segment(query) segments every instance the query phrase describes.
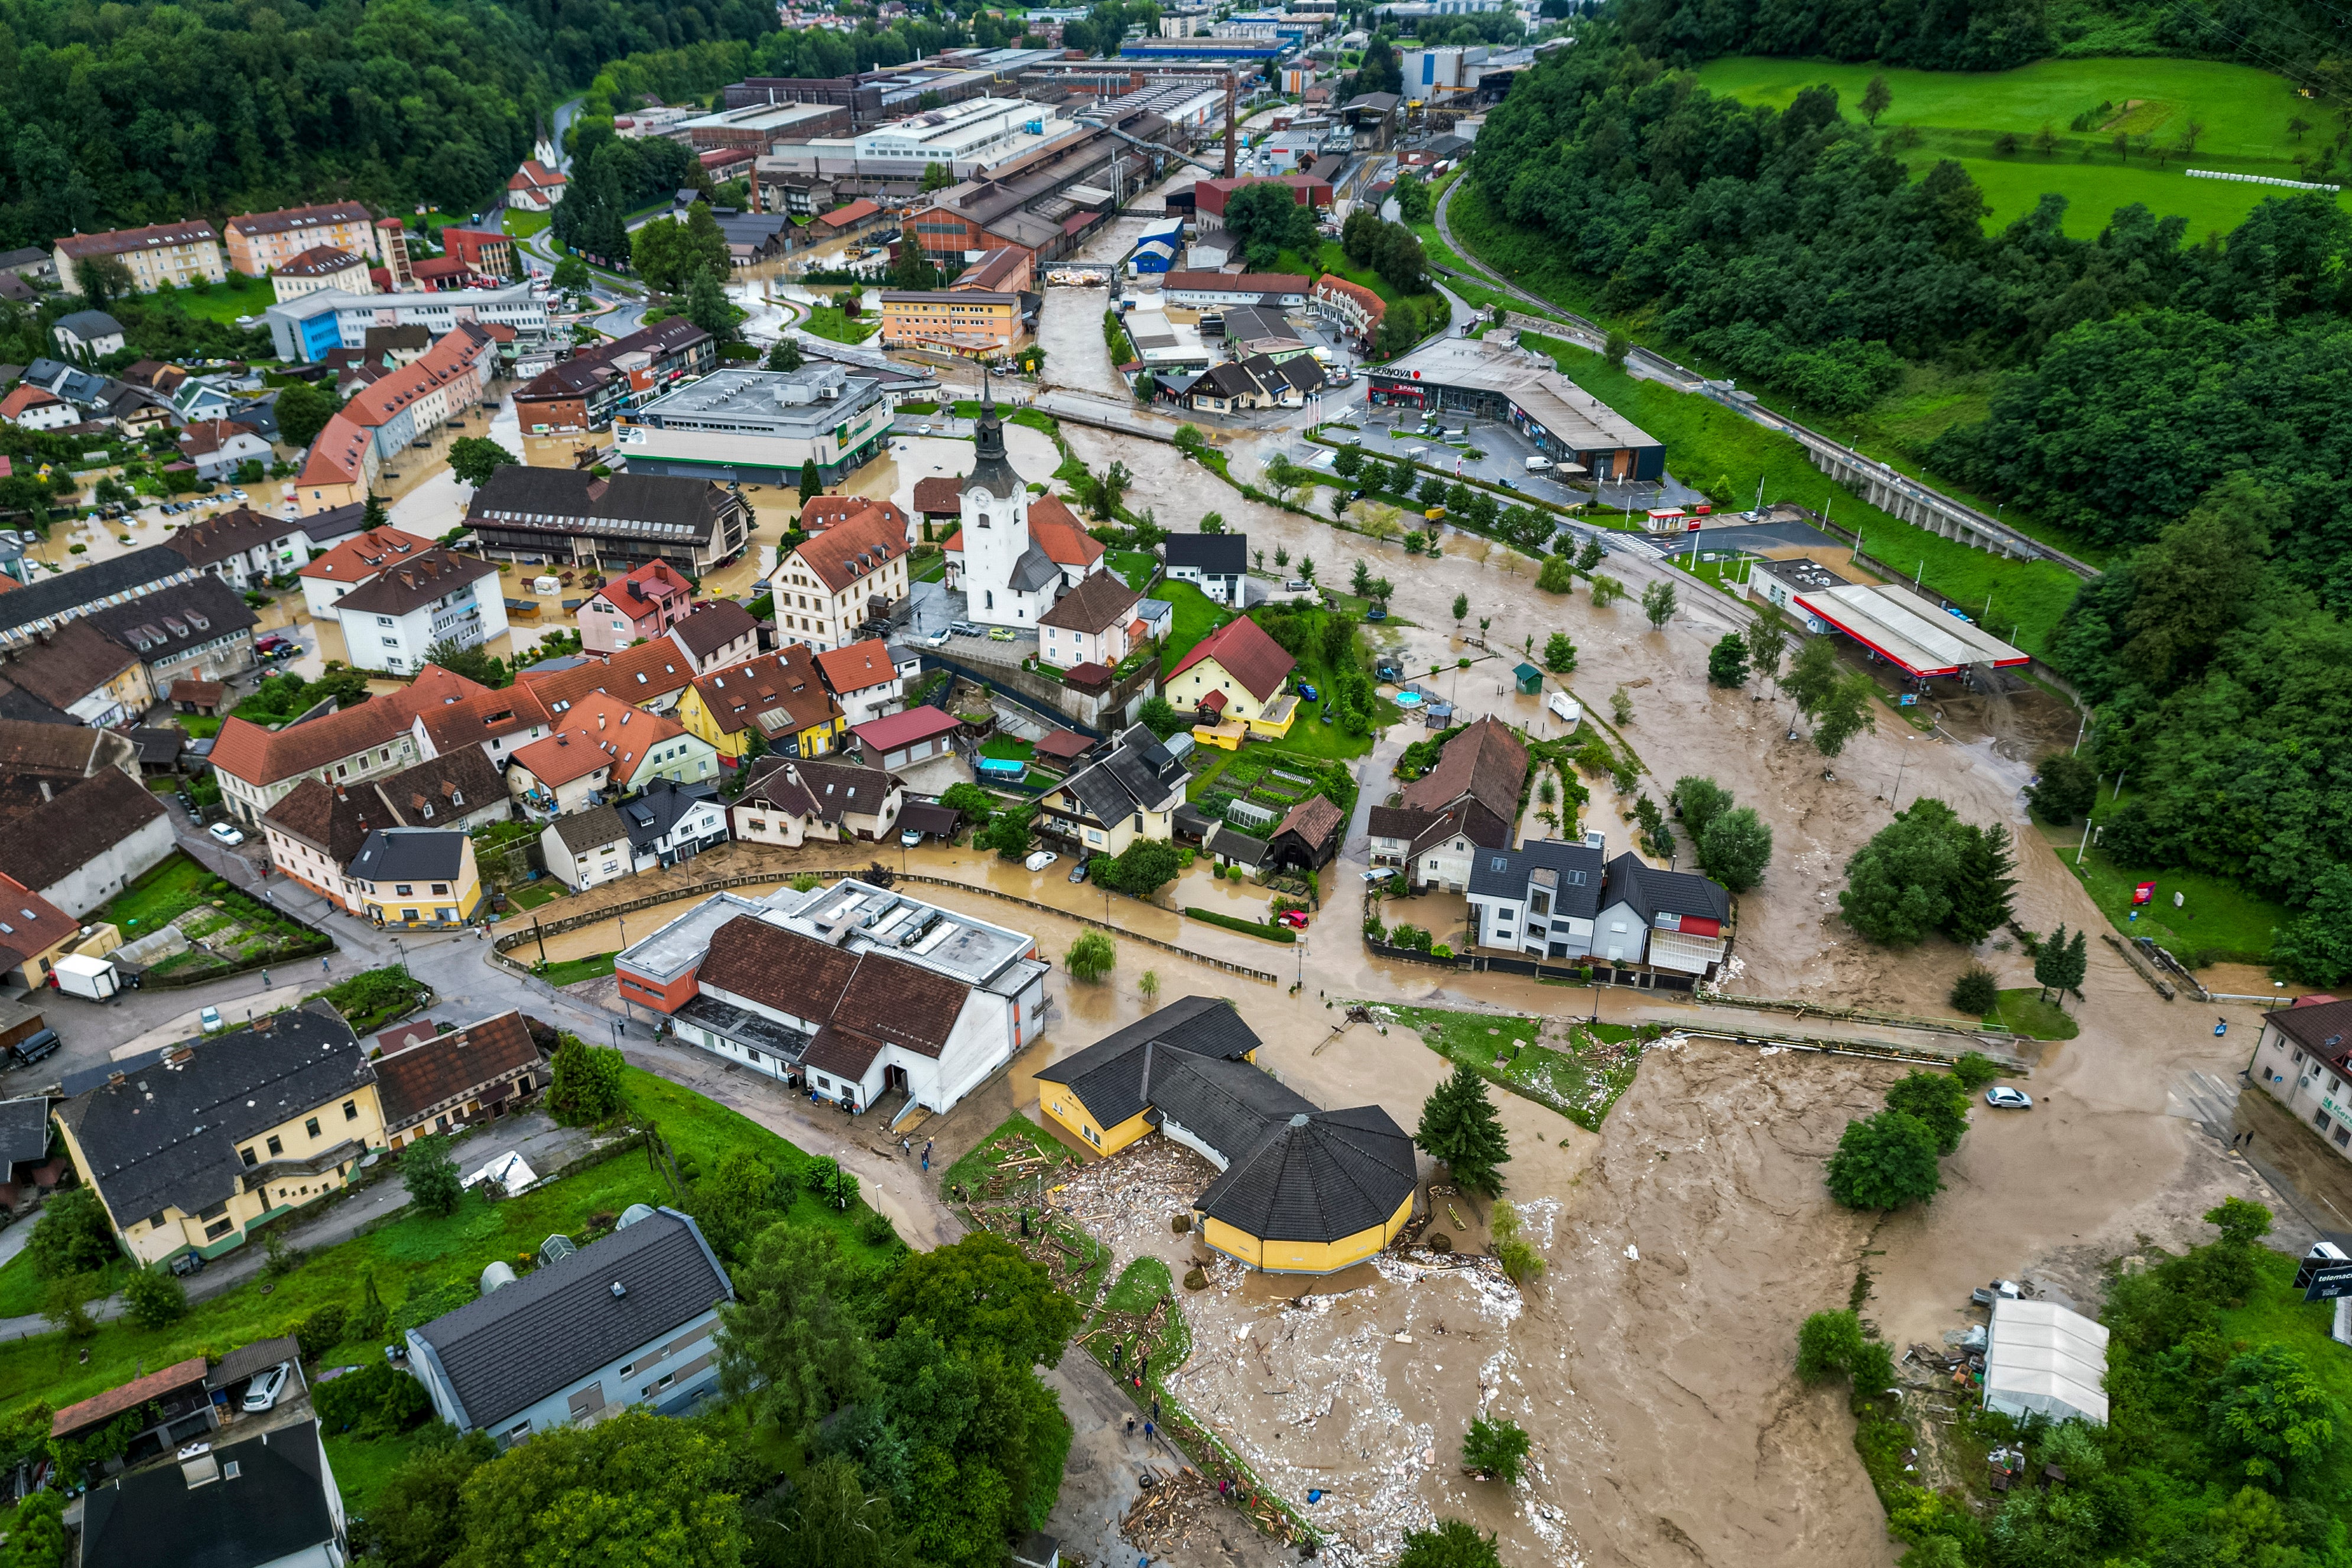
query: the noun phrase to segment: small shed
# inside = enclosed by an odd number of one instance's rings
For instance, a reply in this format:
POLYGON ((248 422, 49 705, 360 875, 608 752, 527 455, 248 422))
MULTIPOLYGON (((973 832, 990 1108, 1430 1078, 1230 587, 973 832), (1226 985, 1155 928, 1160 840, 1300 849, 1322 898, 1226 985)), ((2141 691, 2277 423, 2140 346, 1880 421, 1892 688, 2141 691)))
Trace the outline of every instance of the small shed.
POLYGON ((212 680, 184 678, 172 682, 168 695, 176 712, 213 716, 225 706, 228 689, 225 683, 212 680))
POLYGON ((935 801, 910 801, 902 806, 898 818, 898 826, 903 831, 913 831, 944 841, 951 840, 962 824, 962 812, 935 801))
POLYGON ((2110 1406, 2104 1386, 2109 1331, 2091 1319, 2049 1301, 1995 1298, 1985 1358, 1984 1406, 2021 1417, 2039 1414, 2056 1421, 2081 1419, 2105 1426, 2110 1406))
POLYGON ((1523 695, 1534 695, 1538 694, 1542 688, 1543 673, 1540 668, 1529 663, 1523 662, 1516 666, 1513 673, 1518 692, 1523 695))
POLYGON ((1037 741, 1034 749, 1035 759, 1066 770, 1093 751, 1098 743, 1093 739, 1068 729, 1055 729, 1037 741))
POLYGON ((1228 823, 1220 823, 1204 841, 1204 848, 1220 865, 1239 866, 1251 873, 1257 872, 1267 859, 1269 847, 1266 841, 1241 831, 1228 823))

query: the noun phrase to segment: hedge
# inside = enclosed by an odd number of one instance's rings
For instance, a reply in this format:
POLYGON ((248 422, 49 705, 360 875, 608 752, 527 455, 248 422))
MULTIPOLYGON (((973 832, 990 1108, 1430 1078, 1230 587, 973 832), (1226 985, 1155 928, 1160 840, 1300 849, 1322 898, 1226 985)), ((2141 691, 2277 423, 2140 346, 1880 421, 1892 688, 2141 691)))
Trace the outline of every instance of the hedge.
POLYGON ((1186 906, 1182 912, 1188 917, 1258 937, 1287 945, 1295 944, 1297 938, 1295 930, 1271 922, 1254 922, 1193 906, 1186 906))

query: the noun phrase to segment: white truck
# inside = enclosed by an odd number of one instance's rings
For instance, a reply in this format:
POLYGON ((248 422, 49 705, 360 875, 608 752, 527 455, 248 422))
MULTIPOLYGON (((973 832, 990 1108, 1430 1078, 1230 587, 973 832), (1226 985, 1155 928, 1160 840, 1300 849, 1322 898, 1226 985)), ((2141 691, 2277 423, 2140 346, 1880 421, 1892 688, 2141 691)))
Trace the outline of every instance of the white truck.
POLYGON ((60 992, 96 1000, 102 1000, 117 995, 121 988, 119 971, 110 961, 82 955, 68 955, 56 961, 52 970, 60 992))

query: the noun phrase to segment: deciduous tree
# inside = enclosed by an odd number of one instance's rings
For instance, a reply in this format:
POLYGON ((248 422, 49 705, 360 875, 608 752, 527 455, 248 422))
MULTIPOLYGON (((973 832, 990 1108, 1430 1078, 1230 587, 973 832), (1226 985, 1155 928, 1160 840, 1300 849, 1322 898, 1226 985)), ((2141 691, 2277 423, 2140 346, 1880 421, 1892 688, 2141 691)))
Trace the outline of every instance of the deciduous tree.
POLYGON ((1843 1206, 1858 1208, 1889 1210, 1928 1200, 1942 1186, 1935 1136, 1917 1118, 1889 1109, 1865 1120, 1849 1121, 1838 1148, 1828 1162, 1825 1176, 1832 1197, 1843 1206))
POLYGON ((978 1232, 948 1246, 911 1256, 891 1275, 887 1288, 889 1308, 897 1318, 924 1321, 950 1349, 994 1350, 1013 1367, 1057 1365, 1067 1336, 1076 1328, 1081 1312, 1071 1297, 1055 1288, 1045 1269, 1027 1260, 1010 1241, 991 1232, 978 1232))
POLYGON ((465 1194, 457 1164, 449 1153, 448 1139, 439 1134, 411 1141, 400 1154, 404 1186, 420 1212, 442 1218, 456 1212, 465 1194))

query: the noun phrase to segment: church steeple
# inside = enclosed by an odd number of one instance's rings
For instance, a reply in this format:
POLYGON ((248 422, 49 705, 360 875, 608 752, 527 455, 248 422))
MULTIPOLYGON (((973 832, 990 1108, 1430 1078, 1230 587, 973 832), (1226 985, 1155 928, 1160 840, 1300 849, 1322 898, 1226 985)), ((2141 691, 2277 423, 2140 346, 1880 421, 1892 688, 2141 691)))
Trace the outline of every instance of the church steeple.
POLYGON ((961 489, 983 488, 995 497, 1009 497, 1021 493, 1022 486, 1007 461, 1002 424, 992 397, 992 388, 983 370, 983 398, 975 433, 976 464, 972 474, 966 478, 961 489))

